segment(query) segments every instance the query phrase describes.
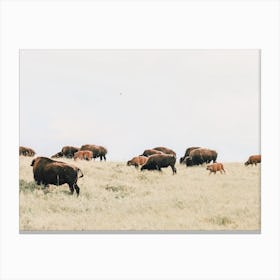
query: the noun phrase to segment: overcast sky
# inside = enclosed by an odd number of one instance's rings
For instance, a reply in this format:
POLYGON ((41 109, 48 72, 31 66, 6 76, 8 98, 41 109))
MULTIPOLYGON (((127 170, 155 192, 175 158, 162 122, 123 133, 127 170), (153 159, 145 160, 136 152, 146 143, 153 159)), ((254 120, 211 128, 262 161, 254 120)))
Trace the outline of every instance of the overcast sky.
POLYGON ((178 158, 184 154, 186 147, 199 146, 215 149, 218 153, 218 161, 245 161, 249 155, 260 153, 260 53, 256 50, 67 50, 21 50, 20 55, 20 145, 31 147, 40 155, 49 156, 59 151, 64 145, 80 146, 84 144, 94 144, 106 146, 108 150, 107 160, 118 160, 125 161, 133 156, 141 154, 144 149, 160 146, 166 146, 176 151, 178 158))

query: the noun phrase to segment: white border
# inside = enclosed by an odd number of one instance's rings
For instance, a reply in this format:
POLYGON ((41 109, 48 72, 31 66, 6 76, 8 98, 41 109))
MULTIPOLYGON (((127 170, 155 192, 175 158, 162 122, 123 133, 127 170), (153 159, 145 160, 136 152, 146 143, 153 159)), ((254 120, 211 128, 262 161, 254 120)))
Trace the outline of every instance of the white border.
POLYGON ((262 1, 169 1, 136 2, 120 1, 116 2, 82 1, 21 1, 1 1, 1 164, 1 226, 1 261, 0 266, 2 279, 149 279, 279 279, 279 221, 279 96, 279 2, 266 0, 262 1), (84 235, 20 235, 18 231, 18 148, 18 49, 60 48, 83 49, 137 48, 194 49, 257 48, 262 50, 262 109, 261 113, 263 162, 262 167, 262 233, 254 235, 84 235))

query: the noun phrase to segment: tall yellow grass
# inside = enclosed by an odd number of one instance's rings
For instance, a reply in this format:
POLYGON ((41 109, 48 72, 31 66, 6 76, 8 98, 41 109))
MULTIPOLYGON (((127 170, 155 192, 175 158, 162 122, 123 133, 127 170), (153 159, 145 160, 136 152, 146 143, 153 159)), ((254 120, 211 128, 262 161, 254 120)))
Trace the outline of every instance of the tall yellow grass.
POLYGON ((65 159, 62 160, 76 165, 84 172, 84 177, 77 180, 82 192, 79 197, 69 195, 69 189, 67 185, 57 186, 51 186, 48 191, 34 183, 30 158, 20 157, 20 186, 19 190, 20 206, 20 230, 158 230, 260 230, 260 166, 246 167, 241 163, 225 163, 224 166, 227 173, 223 176, 219 173, 210 175, 204 166, 186 168, 186 166, 177 164, 177 174, 173 176, 171 168, 163 169, 162 173, 155 171, 146 171, 142 172, 121 162, 76 161, 65 159))

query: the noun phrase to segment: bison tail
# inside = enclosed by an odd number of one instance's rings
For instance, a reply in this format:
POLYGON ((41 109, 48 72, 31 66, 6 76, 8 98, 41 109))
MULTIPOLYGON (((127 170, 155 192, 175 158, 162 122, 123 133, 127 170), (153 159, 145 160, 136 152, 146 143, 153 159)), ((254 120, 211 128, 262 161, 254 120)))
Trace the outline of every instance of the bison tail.
POLYGON ((84 175, 81 170, 81 169, 78 168, 78 172, 82 173, 80 174, 82 175, 78 177, 80 178, 84 176, 84 175))

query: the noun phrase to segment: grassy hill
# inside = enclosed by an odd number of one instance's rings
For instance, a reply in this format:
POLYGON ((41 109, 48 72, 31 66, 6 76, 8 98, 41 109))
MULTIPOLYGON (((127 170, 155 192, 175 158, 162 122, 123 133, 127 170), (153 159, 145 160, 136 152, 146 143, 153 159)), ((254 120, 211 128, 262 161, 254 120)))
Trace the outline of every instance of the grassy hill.
POLYGON ((81 191, 79 198, 69 195, 68 185, 56 186, 51 185, 48 190, 36 185, 34 181, 30 158, 20 157, 19 191, 20 213, 20 231, 39 230, 191 230, 260 230, 260 165, 245 167, 243 163, 225 163, 224 166, 227 173, 223 176, 219 173, 210 175, 205 166, 189 167, 176 163, 177 174, 173 176, 171 168, 163 169, 162 173, 155 171, 140 171, 131 166, 127 166, 124 162, 75 161, 68 159, 61 160, 77 165, 85 175, 77 181, 81 191))

